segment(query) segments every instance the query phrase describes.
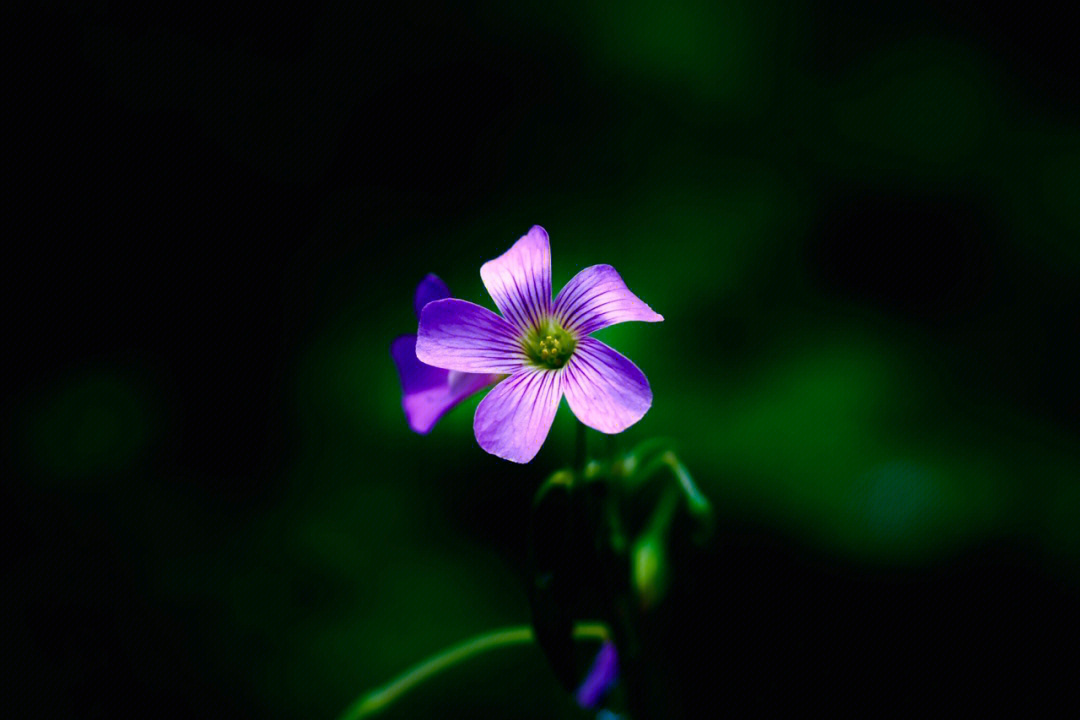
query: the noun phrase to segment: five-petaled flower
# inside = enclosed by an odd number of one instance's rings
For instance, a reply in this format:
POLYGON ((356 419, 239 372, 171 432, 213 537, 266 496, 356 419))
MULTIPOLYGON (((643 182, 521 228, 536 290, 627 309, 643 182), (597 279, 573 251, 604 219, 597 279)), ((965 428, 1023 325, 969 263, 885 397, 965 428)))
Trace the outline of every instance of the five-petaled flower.
POLYGON ((507 375, 477 406, 473 427, 478 442, 485 451, 520 464, 532 460, 545 440, 563 395, 581 423, 605 433, 619 433, 640 420, 651 406, 652 393, 645 375, 629 360, 589 334, 611 325, 627 321, 655 322, 664 319, 630 291, 613 267, 599 264, 580 271, 552 300, 550 246, 546 230, 536 225, 505 253, 481 266, 481 278, 503 316, 470 302, 449 297, 428 302, 422 309, 415 353, 420 363, 453 372, 487 375, 507 375))
MULTIPOLYGON (((402 406, 409 425, 416 433, 427 434, 445 413, 469 396, 501 379, 502 375, 483 373, 471 373, 452 371, 425 364, 419 361, 416 354, 417 334, 410 334, 397 337, 391 344, 391 355, 398 369, 402 387, 402 406)), ((424 306, 429 302, 451 297, 450 291, 444 282, 434 274, 428 274, 417 287, 414 303, 415 311, 418 319, 424 306)))

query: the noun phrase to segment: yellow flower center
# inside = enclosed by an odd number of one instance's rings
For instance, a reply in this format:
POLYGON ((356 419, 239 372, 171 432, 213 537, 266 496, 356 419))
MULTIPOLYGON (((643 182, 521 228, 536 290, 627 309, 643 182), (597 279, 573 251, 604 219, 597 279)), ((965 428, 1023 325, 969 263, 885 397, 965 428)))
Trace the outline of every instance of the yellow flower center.
POLYGON ((576 339, 572 334, 557 325, 551 320, 542 326, 531 331, 523 342, 525 352, 535 366, 556 369, 563 366, 572 354, 576 346, 576 339))

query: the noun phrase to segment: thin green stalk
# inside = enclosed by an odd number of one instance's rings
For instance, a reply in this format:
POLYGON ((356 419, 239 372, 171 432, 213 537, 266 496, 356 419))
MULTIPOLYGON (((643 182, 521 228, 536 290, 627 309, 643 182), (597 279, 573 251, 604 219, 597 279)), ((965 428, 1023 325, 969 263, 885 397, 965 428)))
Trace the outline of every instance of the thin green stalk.
POLYGON ((651 536, 662 542, 666 535, 679 504, 681 494, 679 489, 667 485, 651 517, 643 535, 651 536))
POLYGON ((662 469, 666 469, 671 472, 686 500, 689 510, 695 515, 701 517, 709 517, 711 513, 711 505, 706 497, 695 484, 684 465, 678 459, 674 452, 667 450, 651 460, 646 465, 636 472, 637 482, 642 482, 650 478, 653 474, 662 469))
POLYGON ((584 424, 579 421, 576 424, 577 428, 576 433, 575 464, 575 470, 579 471, 584 469, 587 461, 587 444, 586 429, 584 424))
MULTIPOLYGON (((475 656, 494 649, 532 643, 535 638, 531 627, 522 625, 498 630, 477 636, 456 645, 414 666, 387 684, 368 693, 359 699, 341 716, 339 720, 358 720, 377 714, 418 685, 435 675, 475 656)), ((602 623, 579 623, 572 631, 575 639, 609 640, 609 632, 602 623)))
POLYGON ((701 516, 708 516, 711 512, 711 506, 708 500, 701 492, 693 481, 684 465, 680 462, 673 452, 668 451, 663 456, 663 462, 670 467, 686 497, 690 510, 695 514, 701 516))

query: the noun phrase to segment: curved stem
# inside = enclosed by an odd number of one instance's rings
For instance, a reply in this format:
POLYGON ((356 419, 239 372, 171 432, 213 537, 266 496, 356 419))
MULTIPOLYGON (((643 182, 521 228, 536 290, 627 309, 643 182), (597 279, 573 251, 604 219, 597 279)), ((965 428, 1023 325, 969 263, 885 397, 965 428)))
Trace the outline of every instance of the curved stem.
POLYGON ((685 467, 673 452, 669 451, 662 456, 662 460, 672 471, 686 497, 689 508, 697 515, 709 515, 711 511, 711 506, 707 498, 701 492, 693 481, 685 467))
POLYGON ((694 482, 685 467, 672 450, 665 450, 642 467, 633 472, 639 482, 643 482, 653 476, 653 474, 662 469, 670 471, 687 502, 689 510, 695 515, 701 517, 708 517, 711 513, 711 504, 694 482))
MULTIPOLYGON (((492 631, 475 637, 453 646, 414 666, 387 684, 364 695, 342 714, 339 720, 357 720, 376 714, 418 685, 433 676, 473 657, 489 650, 531 643, 535 638, 531 627, 523 625, 492 631)), ((602 623, 579 623, 574 627, 573 636, 577 639, 609 640, 609 632, 602 623)))

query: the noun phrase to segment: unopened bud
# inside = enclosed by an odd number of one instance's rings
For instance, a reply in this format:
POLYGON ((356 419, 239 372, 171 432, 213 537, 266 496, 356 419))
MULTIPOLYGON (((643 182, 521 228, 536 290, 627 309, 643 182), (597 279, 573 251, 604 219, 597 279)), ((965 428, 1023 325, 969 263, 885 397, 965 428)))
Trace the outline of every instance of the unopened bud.
POLYGON ((632 567, 633 583, 641 602, 642 609, 649 609, 658 603, 666 590, 667 574, 665 553, 661 539, 651 532, 636 539, 632 554, 632 567))

